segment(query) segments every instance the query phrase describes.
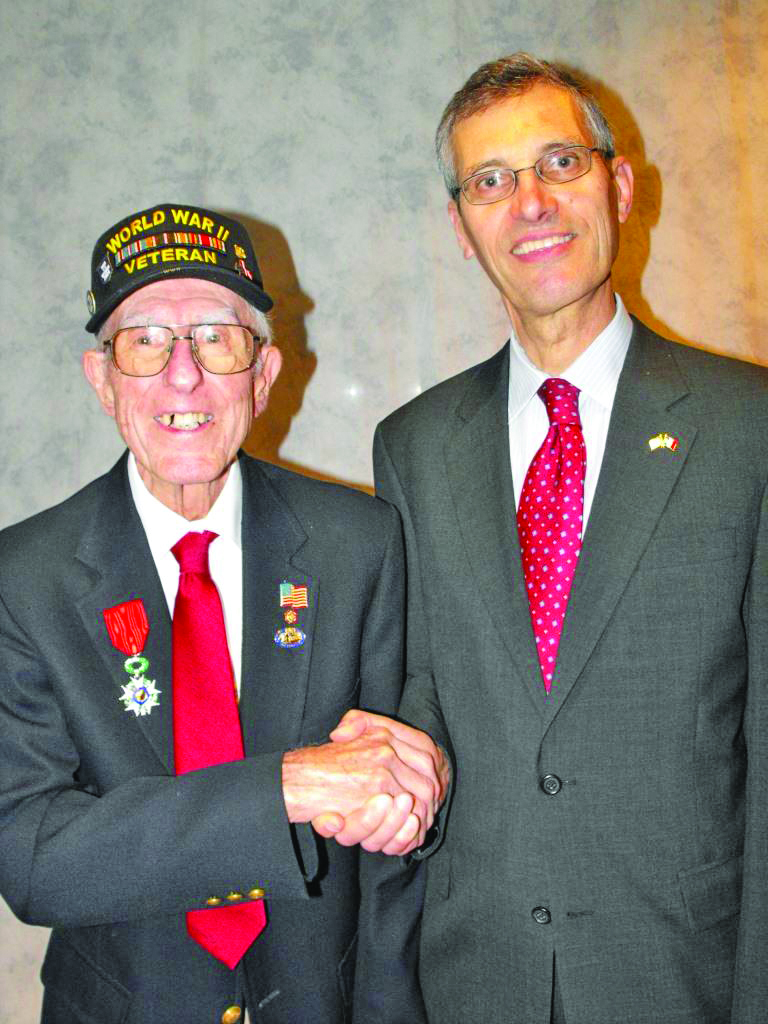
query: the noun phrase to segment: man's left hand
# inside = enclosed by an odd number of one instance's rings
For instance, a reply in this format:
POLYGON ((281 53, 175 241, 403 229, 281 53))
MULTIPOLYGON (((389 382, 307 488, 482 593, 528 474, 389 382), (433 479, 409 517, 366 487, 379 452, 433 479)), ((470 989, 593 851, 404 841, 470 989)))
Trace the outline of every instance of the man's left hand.
MULTIPOLYGON (((418 847, 423 837, 419 820, 412 812, 413 801, 404 793, 393 798, 386 794, 378 794, 370 799, 358 810, 344 817, 335 813, 324 813, 312 819, 312 825, 319 834, 327 838, 333 837, 342 845, 359 845, 371 852, 381 852, 391 855, 403 855, 418 847)), ((384 716, 353 708, 344 715, 339 724, 330 734, 331 741, 339 743, 348 742, 360 736, 369 729, 385 726, 401 743, 399 752, 402 759, 418 772, 438 778, 438 789, 431 810, 433 818, 445 798, 450 781, 450 762, 442 749, 424 732, 384 716)))

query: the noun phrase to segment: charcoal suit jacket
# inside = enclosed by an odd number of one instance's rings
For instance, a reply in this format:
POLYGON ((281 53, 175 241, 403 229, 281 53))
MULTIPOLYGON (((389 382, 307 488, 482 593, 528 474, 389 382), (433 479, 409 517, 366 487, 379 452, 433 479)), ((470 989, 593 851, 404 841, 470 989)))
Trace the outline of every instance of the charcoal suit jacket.
POLYGON ((507 408, 509 349, 415 399, 379 425, 374 446, 378 493, 398 505, 404 521, 408 575, 408 675, 401 714, 432 734, 450 752, 456 769, 452 795, 428 858, 420 969, 430 1023, 450 1024, 475 1020, 549 1024, 554 963, 567 1024, 764 1024, 768 1019, 768 455, 768 374, 756 367, 667 342, 636 321, 611 416, 605 454, 572 588, 558 655, 558 685, 548 699, 543 690, 523 579, 510 466, 507 408))
POLYGON ((0 533, 0 890, 21 920, 54 928, 43 968, 45 1024, 154 1024, 161 1021, 214 1024, 229 1007, 247 1005, 253 1022, 331 1022, 352 1020, 352 986, 359 957, 354 1020, 408 1022, 421 1019, 408 944, 414 932, 414 902, 408 895, 410 876, 400 859, 366 854, 318 839, 308 825, 289 826, 282 798, 281 760, 284 750, 325 740, 346 709, 357 705, 392 713, 402 687, 402 540, 397 514, 384 503, 345 489, 312 481, 242 456, 243 633, 240 711, 246 759, 175 777, 173 761, 170 616, 128 484, 125 457, 110 472, 59 506, 0 533), (233 972, 187 937, 184 912, 257 889, 265 890, 268 925, 233 972), (141 598, 149 620, 148 673, 160 691, 159 706, 137 717, 121 704, 125 655, 111 645, 102 611, 132 598, 141 598), (282 581, 308 586, 308 607, 298 612, 305 645, 288 650, 274 643, 275 632, 284 626, 277 588, 282 581))

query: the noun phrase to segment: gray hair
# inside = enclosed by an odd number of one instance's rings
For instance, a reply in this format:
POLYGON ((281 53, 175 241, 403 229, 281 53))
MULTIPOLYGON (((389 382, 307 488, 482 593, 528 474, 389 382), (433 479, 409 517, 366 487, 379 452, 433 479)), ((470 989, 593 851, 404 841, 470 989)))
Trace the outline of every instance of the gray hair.
POLYGON ((259 310, 250 303, 246 303, 252 322, 251 327, 260 340, 262 345, 268 345, 273 341, 271 320, 268 314, 259 310))
POLYGON ((447 189, 452 198, 456 198, 459 190, 452 143, 454 129, 458 123, 512 96, 520 95, 538 83, 550 84, 569 92, 581 112, 594 145, 610 158, 615 155, 613 134, 606 117, 592 94, 576 76, 563 66, 542 60, 522 51, 484 64, 477 69, 451 99, 443 112, 437 131, 435 141, 438 163, 447 189))

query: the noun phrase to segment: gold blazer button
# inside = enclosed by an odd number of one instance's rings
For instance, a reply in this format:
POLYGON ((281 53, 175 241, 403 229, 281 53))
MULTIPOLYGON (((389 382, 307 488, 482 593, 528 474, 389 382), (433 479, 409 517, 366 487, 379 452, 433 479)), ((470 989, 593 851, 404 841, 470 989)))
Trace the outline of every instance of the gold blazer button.
POLYGON ((227 895, 226 899, 231 902, 235 902, 241 900, 243 897, 242 893, 234 891, 230 891, 227 895))
POLYGON ((215 897, 210 897, 205 901, 207 906, 214 907, 220 905, 222 901, 220 898, 213 896, 215 897))
POLYGON ((248 892, 247 895, 249 899, 256 900, 263 899, 265 895, 264 889, 259 887, 255 887, 248 892))
POLYGON ((232 1005, 224 1011, 221 1017, 221 1024, 236 1024, 240 1021, 242 1014, 242 1010, 240 1006, 232 1005))

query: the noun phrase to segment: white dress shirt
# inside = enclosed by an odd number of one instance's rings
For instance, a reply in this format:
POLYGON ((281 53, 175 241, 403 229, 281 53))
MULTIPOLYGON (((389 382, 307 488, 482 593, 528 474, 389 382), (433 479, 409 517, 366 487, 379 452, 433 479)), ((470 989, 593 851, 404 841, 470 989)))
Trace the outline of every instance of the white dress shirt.
POLYGON ((211 544, 209 550, 209 568, 221 598, 229 652, 238 693, 240 689, 243 617, 241 524, 242 514, 242 477, 237 461, 231 466, 225 485, 207 516, 202 519, 189 521, 168 508, 150 493, 139 474, 135 458, 131 452, 128 462, 128 477, 132 495, 147 538, 171 616, 173 612, 179 580, 179 565, 171 549, 187 532, 211 530, 219 535, 211 544))
MULTIPOLYGON (((619 377, 628 349, 632 331, 632 322, 620 298, 616 295, 616 312, 611 321, 586 349, 559 377, 579 388, 579 409, 586 450, 586 470, 584 486, 583 534, 586 529, 604 454, 611 412, 619 377)), ((538 368, 528 358, 513 330, 511 336, 508 411, 511 468, 516 502, 518 507, 527 470, 548 432, 549 422, 544 402, 538 397, 537 392, 542 383, 551 376, 538 368)))
MULTIPOLYGON (((209 546, 209 570, 221 597, 228 647, 238 695, 240 691, 243 617, 241 524, 242 520, 242 476, 237 460, 231 466, 224 487, 206 517, 189 522, 161 503, 150 493, 139 474, 135 458, 131 452, 128 463, 128 476, 132 495, 147 538, 171 616, 179 583, 179 565, 171 549, 187 532, 211 530, 219 535, 209 546)), ((243 1024, 250 1024, 251 1019, 246 1009, 243 1024)))

